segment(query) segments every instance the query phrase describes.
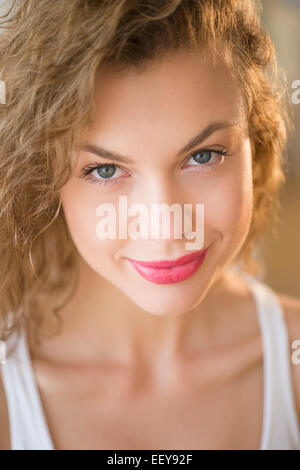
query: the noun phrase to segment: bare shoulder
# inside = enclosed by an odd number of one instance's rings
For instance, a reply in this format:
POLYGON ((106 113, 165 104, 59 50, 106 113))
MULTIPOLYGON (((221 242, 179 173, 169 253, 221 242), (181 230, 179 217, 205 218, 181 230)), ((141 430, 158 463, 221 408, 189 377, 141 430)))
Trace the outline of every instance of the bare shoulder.
POLYGON ((277 295, 282 306, 287 325, 289 340, 291 364, 291 370, 294 393, 298 415, 298 419, 300 424, 300 299, 277 293, 277 295), (292 360, 292 355, 294 359, 296 356, 296 360, 292 360))
POLYGON ((10 445, 9 420, 7 405, 5 392, 3 384, 2 373, 2 368, 6 364, 0 366, 0 450, 10 450, 11 446, 10 445))

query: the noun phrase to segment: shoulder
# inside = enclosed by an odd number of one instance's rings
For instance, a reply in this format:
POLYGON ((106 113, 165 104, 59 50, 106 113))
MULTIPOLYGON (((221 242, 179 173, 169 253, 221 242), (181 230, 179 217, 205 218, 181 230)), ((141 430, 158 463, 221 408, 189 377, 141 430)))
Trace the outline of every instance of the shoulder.
POLYGON ((10 442, 9 423, 9 419, 5 392, 2 377, 2 368, 6 364, 0 366, 0 450, 10 450, 10 442))
POLYGON ((283 311, 288 331, 289 340, 290 356, 291 371, 294 394, 298 416, 298 420, 300 425, 300 299, 277 293, 277 296, 281 304, 283 311))

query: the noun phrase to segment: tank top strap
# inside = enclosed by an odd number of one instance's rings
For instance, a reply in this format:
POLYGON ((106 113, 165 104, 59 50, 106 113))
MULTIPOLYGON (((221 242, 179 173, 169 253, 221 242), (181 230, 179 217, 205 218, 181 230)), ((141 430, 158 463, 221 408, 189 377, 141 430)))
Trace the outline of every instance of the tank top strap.
POLYGON ((25 329, 19 331, 14 331, 7 341, 7 356, 5 361, 1 366, 1 373, 7 402, 10 430, 11 450, 54 450, 51 438, 49 432, 36 382, 28 347, 25 329))
POLYGON ((258 319, 262 335, 264 362, 264 412, 263 427, 261 445, 261 450, 269 449, 272 450, 300 450, 300 431, 292 383, 291 368, 290 362, 291 358, 287 325, 282 307, 276 294, 269 286, 247 273, 241 273, 248 283, 256 304, 258 319))

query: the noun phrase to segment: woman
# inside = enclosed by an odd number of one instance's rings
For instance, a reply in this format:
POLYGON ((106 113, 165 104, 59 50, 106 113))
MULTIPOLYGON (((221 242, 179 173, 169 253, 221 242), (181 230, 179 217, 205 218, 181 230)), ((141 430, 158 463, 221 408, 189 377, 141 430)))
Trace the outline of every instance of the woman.
POLYGON ((283 87, 273 73, 277 66, 272 43, 260 24, 258 6, 252 0, 207 1, 173 0, 158 2, 116 0, 112 2, 24 0, 16 3, 2 37, 1 58, 2 79, 7 82, 8 93, 1 121, 1 336, 8 346, 6 363, 2 365, 2 448, 38 449, 300 449, 300 367, 291 362, 291 343, 300 337, 300 301, 279 295, 254 277, 253 251, 284 179, 283 157, 288 119, 283 98, 283 87), (171 230, 169 237, 119 237, 120 196, 125 197, 129 207, 136 203, 149 210, 155 204, 191 204, 194 233, 197 203, 204 207, 203 245, 187 250, 188 230, 183 229, 181 239, 171 230), (102 208, 114 208, 117 222, 116 236, 101 238, 98 231, 102 208))

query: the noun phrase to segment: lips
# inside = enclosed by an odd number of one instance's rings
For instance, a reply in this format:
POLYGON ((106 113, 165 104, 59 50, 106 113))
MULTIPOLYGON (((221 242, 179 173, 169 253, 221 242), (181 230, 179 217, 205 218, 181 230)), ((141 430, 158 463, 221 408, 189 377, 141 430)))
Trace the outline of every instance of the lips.
POLYGON ((138 261, 128 258, 127 259, 135 269, 141 276, 149 281, 160 284, 166 284, 180 282, 190 277, 202 264, 205 258, 208 247, 206 249, 190 253, 175 260, 145 261, 138 261))

